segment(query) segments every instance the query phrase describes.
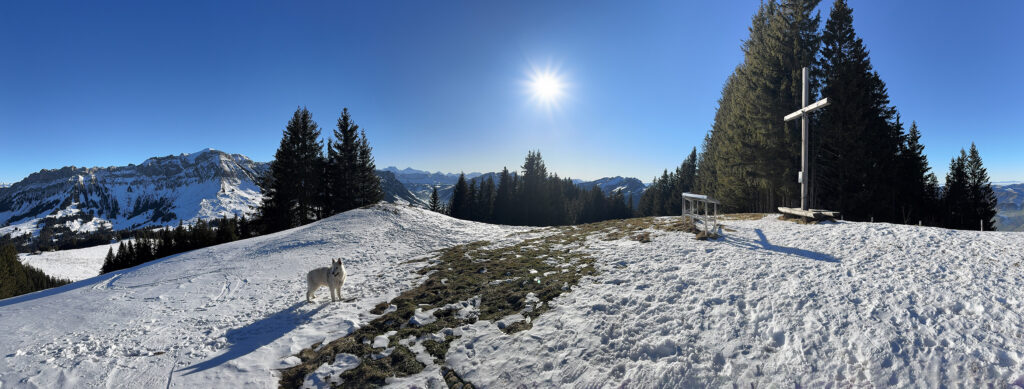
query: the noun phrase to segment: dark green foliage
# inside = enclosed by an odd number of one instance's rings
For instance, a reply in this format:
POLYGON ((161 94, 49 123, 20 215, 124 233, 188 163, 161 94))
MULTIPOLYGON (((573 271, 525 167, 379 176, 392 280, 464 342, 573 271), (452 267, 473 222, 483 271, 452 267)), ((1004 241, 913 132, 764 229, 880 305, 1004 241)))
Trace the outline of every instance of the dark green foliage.
POLYGON ((946 182, 942 198, 942 203, 945 209, 946 220, 943 224, 947 228, 976 230, 982 228, 987 231, 995 230, 994 219, 996 212, 996 198, 987 174, 987 170, 983 167, 980 155, 975 145, 972 143, 969 153, 961 149, 959 156, 951 160, 949 171, 946 177, 946 182))
MULTIPOLYGON (((983 223, 983 229, 987 231, 995 230, 994 223, 994 219, 996 212, 997 201, 987 173, 987 169, 983 167, 980 155, 974 143, 972 143, 968 156, 966 165, 968 181, 967 189, 970 207, 968 210, 969 224, 983 223)), ((968 226, 968 228, 973 228, 973 226, 968 226)))
POLYGON ((439 197, 436 186, 433 187, 429 202, 429 210, 435 212, 439 212, 439 213, 443 211, 442 206, 440 202, 439 197))
POLYGON ((333 133, 334 139, 329 139, 326 146, 326 158, 319 137, 321 133, 308 110, 301 107, 295 113, 285 129, 281 144, 261 185, 264 195, 264 201, 260 211, 260 224, 265 232, 273 232, 302 225, 331 215, 378 202, 383 198, 383 191, 377 174, 371 147, 365 133, 352 120, 347 108, 343 110, 333 133))
MULTIPOLYGON (((885 84, 873 69, 865 45, 854 31, 852 11, 845 0, 836 0, 823 32, 818 33, 819 17, 811 14, 817 0, 784 0, 764 2, 753 19, 749 39, 743 43, 744 61, 725 82, 712 128, 704 140, 701 153, 696 160, 695 191, 715 196, 731 212, 774 212, 777 206, 797 206, 800 201, 797 173, 800 169, 800 120, 783 125, 782 117, 801 106, 801 66, 810 67, 808 102, 812 102, 823 96, 832 103, 810 119, 810 195, 812 207, 840 211, 846 219, 935 224, 942 224, 937 179, 930 171, 916 123, 906 132, 895 109, 890 103, 885 84)), ((641 199, 641 213, 660 214, 668 199, 641 199)), ((651 187, 650 196, 661 195, 666 189, 651 187)), ((664 174, 659 182, 672 175, 664 174)))
POLYGON ((36 268, 22 264, 18 259, 18 253, 14 246, 9 244, 0 246, 0 299, 7 298, 63 285, 70 283, 70 281, 51 277, 36 268))
POLYGON ((920 141, 921 135, 916 123, 912 122, 909 132, 905 135, 900 156, 900 176, 902 180, 898 189, 901 196, 899 207, 900 223, 911 224, 918 222, 929 225, 940 225, 941 221, 941 212, 939 204, 939 193, 937 179, 930 169, 927 158, 924 154, 924 146, 920 141))
POLYGON ((907 193, 899 193, 905 180, 922 181, 927 178, 918 171, 919 178, 910 177, 906 164, 901 165, 901 150, 907 150, 895 108, 891 106, 885 84, 873 69, 865 46, 853 29, 852 11, 844 0, 836 0, 823 34, 822 56, 820 64, 825 85, 822 93, 834 102, 822 112, 819 124, 815 127, 819 141, 815 162, 819 167, 814 176, 817 196, 816 204, 824 208, 842 211, 846 219, 900 222, 905 220, 901 212, 907 193))
POLYGON ((323 146, 319 139, 320 130, 305 107, 296 110, 286 127, 279 147, 261 184, 264 199, 260 211, 261 220, 267 232, 273 232, 298 226, 314 221, 322 215, 323 189, 321 175, 325 162, 323 154, 323 146))
POLYGON ((569 179, 561 179, 556 175, 548 173, 539 152, 529 151, 524 163, 522 178, 504 167, 496 184, 492 178, 467 180, 462 174, 453 189, 453 194, 448 206, 449 214, 454 217, 469 220, 510 225, 548 226, 576 224, 632 217, 632 210, 621 193, 606 196, 596 187, 591 191, 584 191, 569 179))
POLYGON ((460 174, 459 178, 453 189, 453 193, 448 207, 450 216, 462 219, 470 219, 471 212, 470 207, 469 188, 464 174, 460 174))
POLYGON ((255 236, 255 230, 248 219, 236 217, 231 218, 223 217, 212 224, 202 220, 197 221, 194 225, 185 226, 181 223, 174 229, 167 227, 155 231, 146 229, 130 232, 126 232, 125 241, 120 242, 117 251, 109 250, 101 270, 101 274, 136 266, 157 259, 171 255, 255 236))
POLYGON ((695 147, 681 165, 672 172, 665 170, 660 178, 655 178, 652 183, 642 195, 638 207, 639 215, 644 216, 657 216, 680 215, 682 205, 682 193, 696 191, 696 171, 698 159, 695 147))
MULTIPOLYGON (((752 21, 749 38, 743 43, 744 61, 726 81, 712 128, 705 142, 699 164, 699 177, 695 179, 700 191, 718 198, 730 210, 736 212, 774 210, 776 206, 799 204, 799 188, 795 180, 799 165, 800 132, 798 127, 783 122, 782 117, 800 107, 802 90, 801 68, 808 65, 816 75, 815 57, 821 39, 817 31, 820 21, 813 11, 819 0, 789 0, 779 3, 771 1, 762 4, 752 21)), ((648 211, 656 213, 672 205, 655 201, 648 211)), ((815 78, 811 83, 811 96, 817 96, 818 85, 815 78)))

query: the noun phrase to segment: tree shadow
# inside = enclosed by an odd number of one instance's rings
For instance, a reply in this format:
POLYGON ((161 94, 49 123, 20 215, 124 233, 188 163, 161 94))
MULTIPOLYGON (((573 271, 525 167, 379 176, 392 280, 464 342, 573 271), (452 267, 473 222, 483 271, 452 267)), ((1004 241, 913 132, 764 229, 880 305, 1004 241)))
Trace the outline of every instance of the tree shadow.
POLYGON ((187 375, 211 369, 229 361, 248 354, 272 342, 297 328, 301 324, 309 322, 312 316, 329 304, 323 304, 311 310, 304 312, 298 309, 308 303, 304 301, 296 303, 291 306, 271 315, 247 325, 227 331, 224 336, 230 344, 229 350, 211 359, 177 370, 187 375))
POLYGON ((763 249, 777 252, 788 255, 792 255, 806 258, 814 260, 832 263, 840 263, 839 259, 831 255, 792 247, 778 246, 769 242, 766 236, 761 229, 755 229, 755 233, 759 236, 759 240, 755 241, 744 240, 730 237, 726 237, 726 242, 739 246, 746 247, 752 249, 763 249))

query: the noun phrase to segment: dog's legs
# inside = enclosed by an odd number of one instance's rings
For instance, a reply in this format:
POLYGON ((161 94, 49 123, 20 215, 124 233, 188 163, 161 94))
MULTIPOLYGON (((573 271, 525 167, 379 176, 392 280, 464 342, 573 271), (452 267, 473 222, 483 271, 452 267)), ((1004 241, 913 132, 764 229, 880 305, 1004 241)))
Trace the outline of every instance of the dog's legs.
POLYGON ((338 297, 335 292, 335 283, 331 282, 328 286, 329 290, 330 290, 332 302, 336 302, 338 299, 338 297))

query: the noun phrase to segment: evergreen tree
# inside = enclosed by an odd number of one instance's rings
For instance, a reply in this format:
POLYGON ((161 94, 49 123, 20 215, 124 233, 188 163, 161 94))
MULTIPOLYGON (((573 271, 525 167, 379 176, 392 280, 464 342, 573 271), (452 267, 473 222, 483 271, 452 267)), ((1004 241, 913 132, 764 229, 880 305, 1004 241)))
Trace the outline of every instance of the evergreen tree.
POLYGON ((512 224, 512 220, 510 212, 513 206, 513 195, 515 190, 512 176, 505 166, 500 174, 493 208, 494 222, 500 224, 512 224))
POLYGON ((115 257, 113 252, 113 248, 109 248, 104 261, 103 265, 102 265, 100 274, 108 273, 115 270, 115 257))
POLYGON ((357 174, 359 184, 357 197, 355 200, 356 206, 363 206, 377 203, 382 199, 383 195, 379 177, 376 173, 375 161, 372 155, 372 149, 366 137, 365 130, 361 130, 360 137, 358 145, 357 174))
POLYGON ((901 179, 899 162, 901 126, 896 119, 895 109, 891 107, 884 82, 872 68, 866 47, 854 31, 852 13, 845 0, 836 0, 824 31, 821 64, 825 85, 822 93, 834 102, 822 111, 819 128, 821 157, 816 161, 821 167, 816 175, 820 204, 826 208, 840 211, 848 218, 865 220, 872 217, 878 220, 901 221, 896 207, 897 191, 897 179, 901 179))
MULTIPOLYGON (((800 163, 800 133, 797 127, 783 123, 781 118, 800 106, 802 89, 802 67, 809 66, 817 74, 814 64, 815 55, 821 39, 817 32, 821 20, 813 11, 819 0, 787 0, 780 3, 772 1, 763 3, 753 19, 749 37, 743 44, 744 61, 726 81, 712 128, 704 144, 704 155, 699 164, 700 179, 694 179, 704 191, 719 199, 731 211, 773 211, 778 205, 794 205, 800 201, 799 187, 794 179, 800 163)), ((810 92, 812 98, 817 95, 817 79, 811 79, 810 92)), ((652 212, 661 212, 668 207, 656 203, 652 212)))
POLYGON ((539 151, 529 151, 523 166, 522 167, 523 173, 521 193, 523 225, 544 225, 547 217, 550 211, 547 206, 548 202, 548 194, 545 187, 548 176, 547 171, 539 151))
POLYGON ((969 223, 970 219, 968 213, 972 206, 969 200, 969 179, 967 169, 967 155, 962 148, 959 156, 951 160, 949 170, 946 176, 945 187, 943 194, 943 201, 946 211, 946 219, 944 225, 948 228, 960 229, 969 228, 969 223))
POLYGON ((996 214, 997 201, 987 173, 987 169, 983 167, 980 155, 973 141, 966 160, 965 167, 966 171, 968 200, 970 207, 967 211, 969 220, 964 228, 982 228, 986 231, 995 231, 994 218, 996 214))
POLYGON ((453 189, 453 194, 448 207, 450 216, 461 219, 468 219, 470 214, 468 195, 469 189, 465 177, 465 175, 460 173, 460 175, 456 184, 453 189))
POLYGON ((436 186, 432 187, 432 192, 430 196, 429 206, 429 210, 435 212, 441 212, 442 208, 436 186))
POLYGON ((936 212, 937 194, 937 183, 933 182, 935 178, 933 174, 929 172, 931 170, 924 152, 924 146, 920 141, 921 135, 916 122, 912 122, 910 129, 906 136, 900 156, 902 165, 899 172, 901 179, 901 187, 898 191, 901 193, 900 212, 903 224, 911 224, 918 221, 928 220, 929 224, 934 224, 931 215, 936 212))
POLYGON ((359 126, 354 123, 348 109, 344 107, 333 134, 334 140, 329 142, 328 158, 325 171, 326 185, 325 195, 328 205, 328 214, 334 214, 342 212, 358 207, 358 198, 361 190, 360 147, 360 140, 358 136, 359 126))
POLYGON ((281 143, 262 183, 264 200, 260 210, 261 217, 264 227, 271 232, 294 227, 316 220, 322 213, 323 202, 321 173, 324 161, 322 147, 319 138, 320 132, 309 111, 304 108, 299 108, 294 113, 284 131, 281 143))

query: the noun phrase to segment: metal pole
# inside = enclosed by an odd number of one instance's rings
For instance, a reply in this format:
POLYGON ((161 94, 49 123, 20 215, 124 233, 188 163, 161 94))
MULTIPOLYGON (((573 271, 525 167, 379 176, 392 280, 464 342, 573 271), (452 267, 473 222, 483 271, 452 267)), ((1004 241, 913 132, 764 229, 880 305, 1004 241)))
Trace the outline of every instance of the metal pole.
MULTIPOLYGON (((809 180, 808 167, 809 150, 808 143, 808 116, 805 112, 801 117, 802 145, 801 174, 801 210, 809 210, 808 191, 808 184, 809 180)), ((802 104, 800 108, 807 107, 809 90, 808 79, 808 67, 802 67, 802 104)))

